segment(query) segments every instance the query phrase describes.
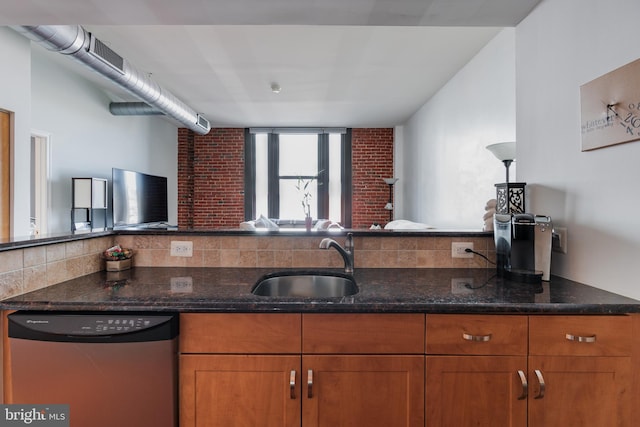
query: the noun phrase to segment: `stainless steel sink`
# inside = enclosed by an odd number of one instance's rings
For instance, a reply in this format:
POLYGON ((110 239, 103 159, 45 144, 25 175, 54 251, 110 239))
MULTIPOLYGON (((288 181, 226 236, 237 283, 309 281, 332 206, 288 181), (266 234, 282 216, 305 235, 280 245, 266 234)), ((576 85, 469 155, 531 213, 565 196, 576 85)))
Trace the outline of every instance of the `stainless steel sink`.
POLYGON ((284 297, 321 298, 342 297, 356 294, 359 290, 354 280, 351 276, 334 273, 309 273, 283 272, 268 275, 260 279, 252 289, 252 294, 261 296, 284 297))

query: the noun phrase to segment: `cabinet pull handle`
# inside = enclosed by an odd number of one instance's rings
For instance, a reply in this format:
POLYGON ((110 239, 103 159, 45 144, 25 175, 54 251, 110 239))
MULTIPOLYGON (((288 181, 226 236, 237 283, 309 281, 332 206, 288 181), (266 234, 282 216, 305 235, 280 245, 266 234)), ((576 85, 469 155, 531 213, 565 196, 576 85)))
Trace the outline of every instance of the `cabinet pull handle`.
POLYGON ((295 387, 296 389, 296 372, 295 370, 291 370, 290 375, 290 398, 295 400, 296 398, 295 387))
POLYGON ((526 375, 522 370, 518 370, 517 372, 519 376, 522 386, 522 391, 521 395, 516 399, 520 400, 525 400, 528 396, 528 384, 527 380, 526 375))
POLYGON ((307 396, 309 399, 313 398, 313 371, 310 369, 307 374, 307 385, 308 391, 307 396))
POLYGON ((466 333, 463 333, 462 336, 463 339, 468 341, 477 342, 487 342, 491 340, 492 336, 491 334, 483 335, 474 335, 466 333))
POLYGON ((536 376, 540 386, 539 391, 534 398, 536 399, 540 399, 544 397, 546 385, 542 374, 540 370, 534 370, 534 372, 536 376))
POLYGON ((595 343, 596 341, 596 335, 588 336, 578 336, 571 334, 566 334, 565 336, 567 340, 582 343, 595 343))

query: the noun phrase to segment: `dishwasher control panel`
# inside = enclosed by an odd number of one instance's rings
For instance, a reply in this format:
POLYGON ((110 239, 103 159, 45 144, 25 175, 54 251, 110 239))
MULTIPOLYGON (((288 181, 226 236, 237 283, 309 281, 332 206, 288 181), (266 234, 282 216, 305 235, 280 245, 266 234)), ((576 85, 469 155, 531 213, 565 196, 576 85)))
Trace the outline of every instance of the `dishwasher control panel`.
POLYGON ((154 325, 153 319, 136 317, 137 318, 116 318, 96 319, 93 323, 82 326, 80 333, 85 332, 90 334, 95 333, 99 334, 104 332, 111 333, 126 332, 134 330, 140 330, 154 325))
POLYGON ((30 336, 20 336, 24 335, 39 335, 44 334, 56 336, 91 337, 109 336, 138 333, 151 330, 175 321, 176 315, 158 314, 98 313, 94 314, 78 313, 61 313, 51 312, 47 313, 37 312, 16 312, 8 316, 10 329, 10 337, 31 339, 30 336))

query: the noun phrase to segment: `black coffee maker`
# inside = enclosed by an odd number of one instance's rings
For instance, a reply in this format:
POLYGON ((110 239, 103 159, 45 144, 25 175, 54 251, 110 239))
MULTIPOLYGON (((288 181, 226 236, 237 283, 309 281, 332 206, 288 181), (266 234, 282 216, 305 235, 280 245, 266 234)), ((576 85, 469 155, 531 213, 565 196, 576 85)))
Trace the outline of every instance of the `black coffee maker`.
POLYGON ((494 214, 494 232, 496 251, 497 276, 511 280, 528 283, 540 283, 544 272, 536 269, 536 217, 531 214, 526 213, 522 214, 494 214))

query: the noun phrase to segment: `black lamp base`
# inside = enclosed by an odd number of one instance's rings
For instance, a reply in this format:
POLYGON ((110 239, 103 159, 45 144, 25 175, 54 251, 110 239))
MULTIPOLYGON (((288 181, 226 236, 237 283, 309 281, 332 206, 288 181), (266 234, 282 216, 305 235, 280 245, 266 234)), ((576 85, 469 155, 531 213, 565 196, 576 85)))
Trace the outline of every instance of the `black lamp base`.
POLYGON ((495 184, 496 190, 496 198, 497 200, 496 213, 503 214, 511 214, 526 213, 525 196, 526 183, 501 183, 495 184), (507 197, 507 186, 509 195, 507 197))

